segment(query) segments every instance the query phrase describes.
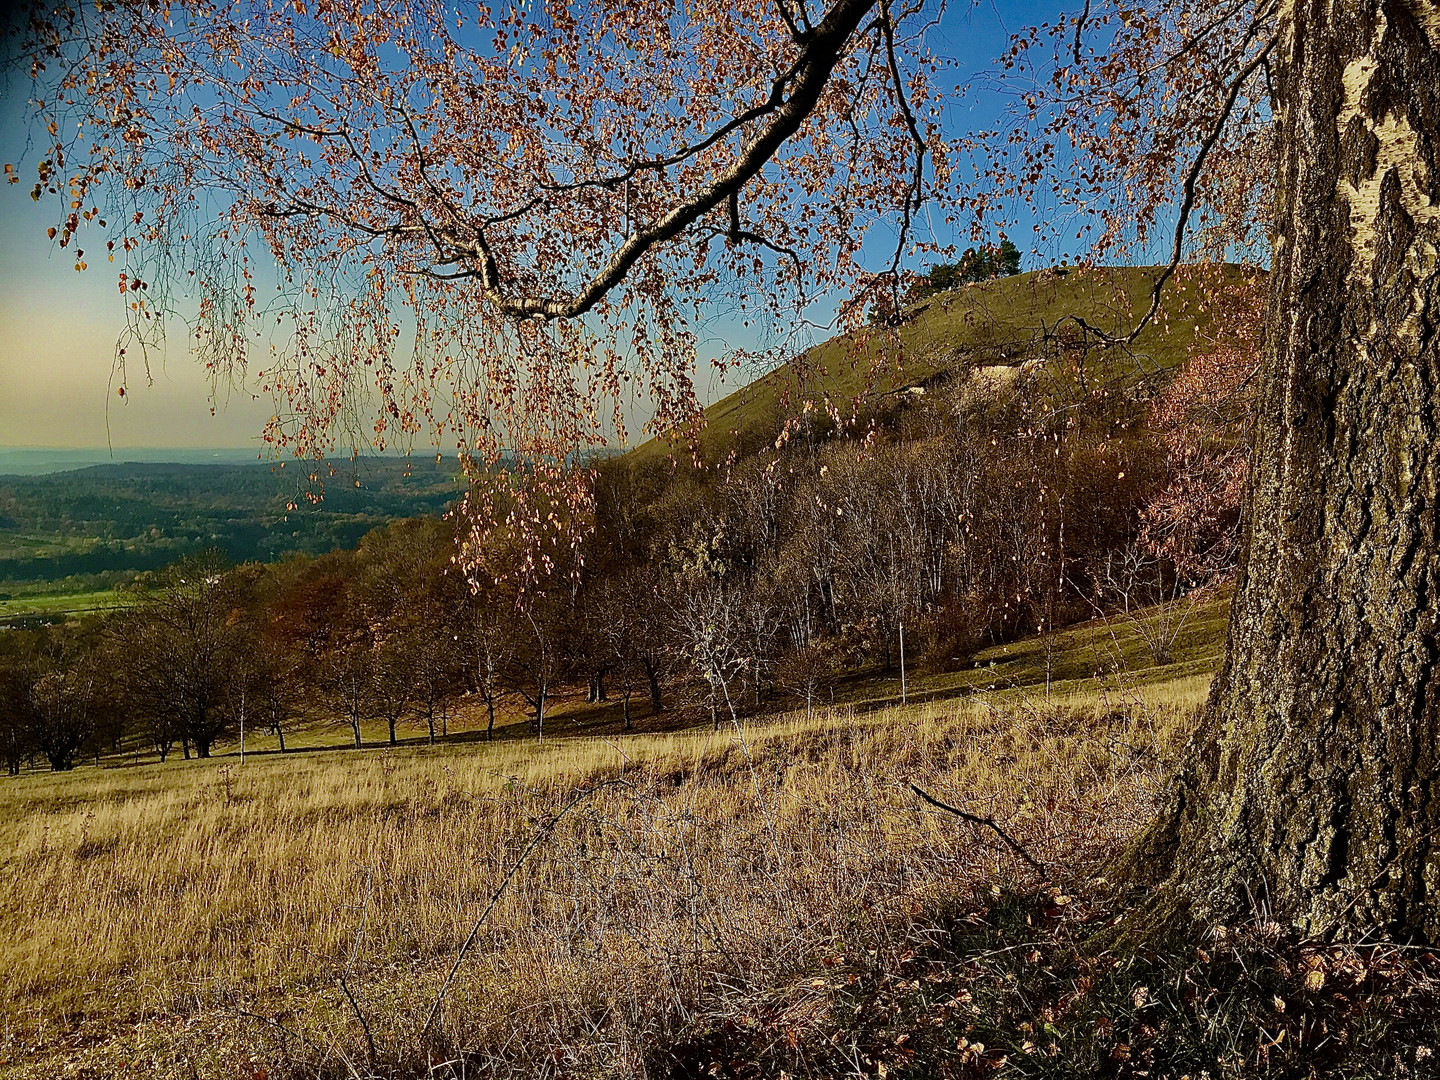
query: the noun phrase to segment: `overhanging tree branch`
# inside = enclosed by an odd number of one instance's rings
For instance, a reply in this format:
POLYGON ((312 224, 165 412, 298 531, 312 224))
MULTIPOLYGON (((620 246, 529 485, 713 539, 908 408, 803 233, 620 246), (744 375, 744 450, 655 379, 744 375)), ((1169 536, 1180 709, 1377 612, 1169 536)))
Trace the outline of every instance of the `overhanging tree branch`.
MULTIPOLYGON (((759 124, 739 151, 734 162, 650 224, 633 230, 601 269, 572 295, 515 294, 505 278, 485 224, 465 229, 397 222, 387 227, 360 223, 337 207, 324 207, 298 199, 276 213, 307 211, 330 216, 373 237, 397 237, 424 233, 441 244, 439 266, 468 259, 471 268, 437 277, 475 279, 488 300, 508 317, 546 322, 578 318, 592 310, 648 252, 679 235, 704 216, 738 195, 810 116, 865 17, 879 0, 837 0, 820 24, 802 32, 800 53, 794 63, 774 81, 769 98, 728 121, 706 138, 673 155, 637 162, 621 173, 602 178, 544 187, 556 191, 593 187, 612 188, 623 185, 643 170, 661 170, 695 155, 748 126, 759 124)), ((315 129, 314 135, 342 139, 364 182, 383 199, 415 212, 414 202, 397 197, 374 180, 346 130, 315 129)), ((788 255, 794 254, 751 233, 742 237, 788 255)), ((909 220, 913 199, 907 201, 906 216, 909 220)), ((914 131, 907 101, 904 106, 914 131)))
POLYGON ((924 161, 927 148, 905 91, 895 47, 893 21, 888 0, 881 0, 880 24, 885 46, 886 60, 896 99, 904 119, 915 150, 915 162, 909 191, 903 208, 901 229, 897 241, 891 268, 892 277, 898 274, 899 263, 902 258, 913 220, 913 215, 923 204, 924 161))
POLYGON ((1073 322, 1087 335, 1103 345, 1128 347, 1136 340, 1157 314, 1163 290, 1181 262, 1184 239, 1195 203, 1198 181, 1209 153, 1219 140, 1230 117, 1243 86, 1267 60, 1277 41, 1273 35, 1260 50, 1230 83, 1221 111, 1215 123, 1202 141, 1195 158, 1185 176, 1170 260, 1152 287, 1149 306, 1145 314, 1127 335, 1112 335, 1095 326, 1078 314, 1066 317, 1073 322))

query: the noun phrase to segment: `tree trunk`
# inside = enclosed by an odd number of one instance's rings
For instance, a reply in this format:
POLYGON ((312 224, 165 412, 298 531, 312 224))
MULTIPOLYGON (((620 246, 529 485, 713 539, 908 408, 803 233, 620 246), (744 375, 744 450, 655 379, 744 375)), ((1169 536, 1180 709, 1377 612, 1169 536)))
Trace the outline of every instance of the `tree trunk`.
POLYGON ((1299 0, 1285 8, 1273 62, 1280 159, 1266 345, 1242 558, 1225 657, 1171 804, 1134 853, 1169 871, 1166 905, 1200 918, 1224 918, 1254 904, 1308 935, 1354 936, 1373 927, 1401 940, 1440 941, 1440 778, 1436 777, 1440 716, 1437 626, 1440 622, 1440 415, 1436 395, 1440 369, 1440 8, 1431 0, 1299 0))

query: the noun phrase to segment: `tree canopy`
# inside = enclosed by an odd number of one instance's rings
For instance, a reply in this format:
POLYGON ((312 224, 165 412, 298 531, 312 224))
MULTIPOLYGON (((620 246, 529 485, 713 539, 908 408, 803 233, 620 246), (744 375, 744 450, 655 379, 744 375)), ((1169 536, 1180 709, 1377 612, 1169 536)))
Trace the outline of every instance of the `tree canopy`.
POLYGON ((911 296, 920 299, 967 284, 1020 273, 1021 257, 1019 249, 1007 237, 994 247, 967 248, 958 261, 953 263, 937 263, 931 266, 922 279, 911 288, 911 296))
POLYGON ((1097 257, 1145 247, 1158 222, 1198 213, 1211 255, 1252 235, 1270 148, 1258 61, 1275 10, 1213 0, 1168 0, 1136 7, 1100 4, 1023 31, 994 73, 967 91, 1013 105, 993 130, 958 131, 944 118, 950 65, 932 38, 964 16, 927 0, 837 0, 818 11, 802 0, 689 5, 552 0, 544 5, 376 1, 359 4, 127 0, 99 5, 33 0, 24 41, 42 150, 8 179, 34 168, 32 195, 56 207, 53 237, 84 268, 106 255, 131 316, 122 369, 181 311, 193 320, 195 351, 217 379, 245 371, 278 402, 267 437, 283 448, 314 455, 342 437, 402 446, 434 438, 492 465, 505 450, 548 463, 624 429, 627 405, 638 393, 664 432, 696 418, 695 373, 712 316, 777 331, 772 337, 728 332, 717 363, 735 363, 817 315, 856 328, 879 292, 900 299, 917 257, 1017 217, 1016 199, 1039 209, 1041 240, 1098 229, 1097 257))
POLYGON ((900 223, 899 249, 913 241, 907 219, 946 169, 919 7, 842 0, 813 15, 805 4, 493 4, 466 11, 445 3, 122 3, 35 5, 29 31, 36 112, 52 139, 36 164, 34 197, 56 200, 55 238, 82 265, 113 256, 132 317, 126 360, 160 331, 184 284, 198 297, 194 347, 216 376, 248 369, 281 403, 268 437, 304 453, 357 430, 361 412, 375 416, 368 438, 389 444, 437 434, 491 463, 507 448, 547 461, 603 439, 606 419, 621 429, 632 383, 651 400, 662 429, 693 417, 700 306, 724 296, 752 321, 799 310, 819 293, 865 286, 859 251, 874 223, 900 223))

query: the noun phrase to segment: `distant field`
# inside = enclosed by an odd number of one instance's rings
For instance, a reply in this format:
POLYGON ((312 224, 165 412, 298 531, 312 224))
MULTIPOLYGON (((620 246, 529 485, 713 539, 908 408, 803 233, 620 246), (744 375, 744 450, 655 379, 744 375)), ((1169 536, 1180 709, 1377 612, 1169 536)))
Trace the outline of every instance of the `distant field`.
POLYGON ((75 593, 39 593, 0 599, 0 622, 17 617, 36 615, 80 615, 121 609, 134 601, 112 590, 106 589, 75 593))
POLYGON ((430 458, 372 458, 326 466, 309 462, 213 464, 119 463, 35 476, 0 476, 0 592, 35 592, 34 586, 52 583, 56 592, 75 593, 100 589, 206 548, 219 548, 232 561, 272 561, 292 553, 318 554, 355 545, 371 529, 401 518, 445 512, 464 488, 454 464, 430 458))

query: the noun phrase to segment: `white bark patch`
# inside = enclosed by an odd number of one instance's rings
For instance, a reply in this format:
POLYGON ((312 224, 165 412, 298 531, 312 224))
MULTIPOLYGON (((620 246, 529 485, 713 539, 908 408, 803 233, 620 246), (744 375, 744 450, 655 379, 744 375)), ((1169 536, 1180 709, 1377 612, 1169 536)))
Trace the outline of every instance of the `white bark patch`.
MULTIPOLYGON (((1338 192, 1349 206, 1349 240, 1353 255, 1350 271, 1352 287, 1366 288, 1374 281, 1378 239, 1377 231, 1382 184, 1393 171, 1399 183, 1401 203, 1421 233, 1407 253, 1405 262, 1418 281, 1411 312, 1400 326, 1390 328, 1396 338, 1418 350, 1421 307, 1424 301, 1418 284, 1436 267, 1437 245, 1423 234, 1440 228, 1440 208, 1428 197, 1429 173, 1421 156, 1419 137, 1406 116, 1388 111, 1378 123, 1362 109, 1364 98, 1379 64, 1372 56, 1351 61, 1344 72, 1344 101, 1336 121, 1341 137, 1357 116, 1378 142, 1374 170, 1355 185, 1342 177, 1338 192)), ((1371 327, 1382 334, 1385 328, 1371 327)), ((1440 12, 1436 12, 1436 21, 1440 24, 1440 12)))
POLYGON ((1020 374, 1020 368, 1004 365, 978 366, 974 373, 980 378, 998 387, 1007 387, 1014 383, 1020 374))
POLYGON ((1440 49, 1440 4, 1429 0, 1411 0, 1405 5, 1423 28, 1432 47, 1440 49))

